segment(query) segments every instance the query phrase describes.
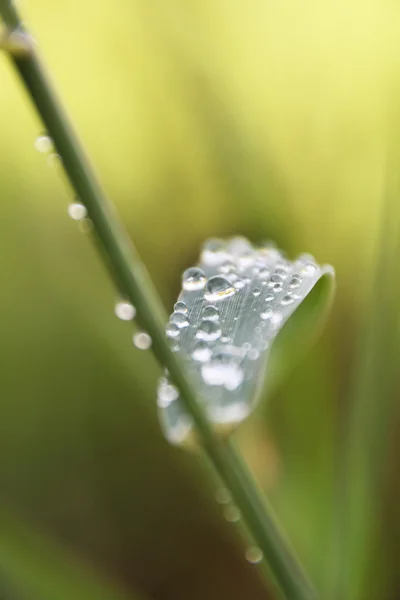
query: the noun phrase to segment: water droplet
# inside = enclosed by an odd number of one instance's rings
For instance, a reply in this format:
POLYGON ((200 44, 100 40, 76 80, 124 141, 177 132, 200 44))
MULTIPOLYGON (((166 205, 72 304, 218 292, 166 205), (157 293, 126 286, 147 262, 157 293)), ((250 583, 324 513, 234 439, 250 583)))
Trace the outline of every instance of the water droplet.
POLYGON ((209 320, 214 321, 218 320, 219 316, 219 312, 217 308, 211 305, 207 305, 204 309, 202 314, 203 318, 209 320))
POLYGON ((258 359, 260 355, 259 351, 255 348, 253 348, 249 350, 248 355, 249 360, 256 360, 258 359))
POLYGON ((271 318, 273 313, 272 309, 271 308, 267 308, 267 309, 261 312, 261 319, 266 320, 271 318))
POLYGON ((218 339, 221 335, 221 329, 219 323, 207 319, 202 321, 196 333, 196 338, 206 341, 213 341, 218 339))
POLYGON ((291 279, 289 283, 289 286, 294 289, 300 286, 302 281, 300 275, 296 274, 294 274, 291 279))
POLYGON ((250 267, 254 262, 255 260, 255 253, 252 251, 246 251, 239 255, 237 259, 239 265, 244 268, 250 267))
POLYGON ((264 300, 267 302, 270 302, 274 299, 274 295, 270 293, 266 295, 264 300))
POLYGON ((206 277, 204 272, 200 268, 195 267, 187 269, 183 274, 182 281, 183 288, 186 290, 191 291, 202 289, 206 283, 206 277))
POLYGON ((52 152, 47 158, 47 162, 48 164, 51 168, 55 168, 61 165, 62 164, 62 160, 61 156, 57 153, 52 152))
POLYGON ((230 338, 227 336, 223 336, 220 341, 223 343, 226 343, 230 341, 230 338))
POLYGON ((229 522, 234 523, 239 521, 241 517, 241 513, 239 509, 235 506, 231 505, 226 507, 223 514, 224 514, 224 518, 229 522))
POLYGON ((301 266, 301 270, 300 268, 301 273, 308 276, 312 276, 316 273, 317 269, 317 265, 316 265, 314 257, 310 254, 302 254, 297 258, 298 262, 300 262, 301 266))
POLYGON ((282 277, 281 276, 277 274, 273 274, 270 278, 268 282, 268 287, 270 287, 274 289, 276 289, 275 287, 278 283, 278 287, 282 287, 283 283, 282 277))
POLYGON ((206 362, 210 359, 212 355, 212 351, 211 349, 205 341, 199 341, 196 346, 192 354, 192 358, 200 362, 206 362))
POLYGON ((204 382, 208 385, 215 386, 222 386, 231 391, 237 389, 243 381, 244 377, 243 371, 237 363, 232 361, 232 356, 229 351, 225 352, 220 352, 218 355, 214 356, 212 362, 202 365, 201 372, 204 382))
POLYGON ((260 295, 261 291, 260 288, 255 288, 253 291, 253 295, 256 297, 260 295))
POLYGON ((115 313, 118 318, 122 320, 127 321, 134 319, 136 314, 136 310, 134 306, 130 303, 126 301, 119 301, 115 306, 115 313))
POLYGON ((235 273, 236 271, 236 267, 233 263, 229 262, 226 262, 219 267, 219 271, 222 273, 227 274, 235 273))
POLYGON ((240 256, 244 254, 249 252, 253 253, 253 248, 250 242, 245 237, 241 236, 235 236, 229 241, 228 245, 228 249, 232 254, 236 256, 240 256))
POLYGON ((262 267, 264 268, 260 268, 258 274, 259 278, 264 279, 265 279, 269 276, 270 272, 268 268, 262 267))
POLYGON ((216 501, 220 504, 229 504, 231 501, 231 496, 230 492, 227 488, 223 487, 221 487, 216 491, 215 496, 216 501))
POLYGON ((169 322, 166 326, 166 335, 171 338, 175 338, 179 336, 180 332, 180 329, 176 323, 173 323, 169 322))
POLYGON ((275 275, 277 275, 281 277, 282 279, 286 279, 288 275, 287 269, 283 267, 277 267, 275 270, 275 275))
POLYGON ((283 319, 283 317, 282 315, 278 313, 274 313, 271 318, 271 324, 275 327, 273 328, 278 328, 278 326, 282 323, 283 319))
POLYGON ((176 324, 180 329, 186 327, 190 324, 189 323, 188 319, 185 313, 179 312, 175 312, 171 315, 170 320, 170 322, 176 324))
POLYGON ((179 397, 179 393, 176 387, 171 384, 164 378, 160 380, 158 388, 158 406, 166 408, 168 406, 175 400, 179 397))
POLYGON ((188 312, 188 308, 184 301, 179 301, 175 303, 174 308, 174 312, 186 313, 188 312))
POLYGON ((235 293, 235 289, 229 280, 222 276, 214 276, 209 279, 206 287, 205 298, 210 301, 216 301, 230 296, 235 293))
POLYGON ((81 203, 79 202, 73 202, 75 203, 71 203, 68 207, 68 214, 72 219, 76 221, 80 221, 84 219, 87 215, 87 210, 85 206, 81 203))
POLYGON ((231 258, 230 254, 227 251, 223 240, 216 238, 212 238, 207 241, 204 245, 201 254, 201 261, 208 266, 212 266, 219 265, 227 261, 231 258))
POLYGON ((139 332, 134 335, 133 340, 134 345, 139 349, 144 350, 151 348, 152 340, 150 336, 150 335, 144 332, 139 332))
POLYGON ((281 303, 281 304, 285 306, 290 304, 293 303, 294 299, 292 295, 291 294, 287 294, 282 298, 281 303))
POLYGON ((34 144, 35 148, 35 149, 41 153, 46 153, 51 151, 53 147, 53 141, 51 137, 46 134, 40 134, 36 139, 34 144))
POLYGON ((238 280, 233 283, 235 289, 241 289, 245 287, 246 283, 241 279, 238 280))
POLYGON ((93 230, 94 229, 94 225, 92 220, 88 218, 85 218, 78 221, 78 228, 80 232, 86 235, 90 234, 93 230))
POLYGON ((260 563, 263 559, 263 554, 260 548, 255 546, 254 546, 247 548, 245 555, 246 560, 251 564, 255 564, 260 563))

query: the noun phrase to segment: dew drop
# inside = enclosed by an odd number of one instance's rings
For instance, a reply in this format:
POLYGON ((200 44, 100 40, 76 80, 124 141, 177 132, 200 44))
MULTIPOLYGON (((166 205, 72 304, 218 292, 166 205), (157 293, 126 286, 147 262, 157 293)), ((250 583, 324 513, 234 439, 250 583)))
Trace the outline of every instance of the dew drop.
POLYGON ((202 362, 206 362, 211 359, 212 354, 212 350, 211 349, 205 341, 199 341, 196 346, 192 354, 192 358, 197 361, 202 362))
POLYGON ((36 150, 41 153, 46 153, 51 151, 53 147, 53 141, 51 137, 46 134, 40 134, 36 139, 34 145, 36 150))
POLYGON ((239 521, 241 517, 241 513, 239 509, 235 506, 231 505, 226 507, 223 514, 226 521, 233 523, 237 522, 239 521))
POLYGON ((268 281, 268 287, 270 287, 274 289, 276 289, 275 287, 278 283, 278 287, 282 287, 283 282, 282 277, 278 274, 273 274, 268 281))
POLYGON ((176 324, 179 329, 187 327, 189 324, 189 322, 186 314, 181 312, 174 312, 170 318, 170 322, 176 324))
POLYGON ((231 496, 230 492, 227 488, 223 487, 221 487, 216 491, 215 496, 217 503, 222 504, 229 504, 231 501, 231 496))
POLYGON ((300 286, 302 281, 300 276, 298 274, 294 274, 291 279, 289 283, 290 288, 294 289, 300 286))
POLYGON ((144 350, 151 348, 152 341, 151 336, 144 332, 139 332, 135 334, 133 338, 133 342, 137 349, 144 350))
POLYGON ((194 267, 186 270, 183 274, 182 280, 182 284, 184 289, 190 291, 200 290, 205 286, 206 282, 206 277, 204 272, 200 268, 194 267))
POLYGON ((236 267, 233 263, 229 262, 226 262, 219 267, 219 271, 222 273, 227 274, 235 273, 236 271, 236 267))
POLYGON ((267 308, 267 309, 261 312, 261 319, 266 320, 271 318, 273 313, 272 309, 271 308, 267 308))
POLYGON ((207 283, 205 294, 205 298, 209 301, 217 301, 230 296, 235 293, 235 289, 229 280, 222 276, 214 276, 209 279, 207 283))
POLYGON ((219 316, 219 312, 217 308, 211 305, 209 305, 204 308, 202 315, 204 319, 208 319, 209 320, 214 321, 218 320, 219 316))
POLYGON ((51 168, 55 168, 61 165, 62 164, 62 160, 61 156, 57 153, 52 152, 47 158, 47 162, 48 164, 51 168))
POLYGON ((275 275, 277 275, 281 277, 282 279, 286 279, 288 275, 287 269, 283 267, 277 267, 275 270, 275 275))
POLYGON ((264 300, 267 302, 270 302, 274 299, 274 295, 270 293, 266 295, 264 300))
POLYGON ((189 312, 188 311, 188 308, 184 301, 179 301, 175 303, 174 308, 174 312, 185 313, 189 312))
POLYGON ((73 202, 75 203, 71 203, 68 207, 68 214, 72 219, 76 221, 80 221, 84 219, 87 215, 87 210, 85 206, 81 203, 79 202, 73 202))
POLYGON ((235 281, 233 285, 234 285, 234 288, 238 290, 238 289, 242 289, 244 288, 246 284, 244 280, 240 279, 236 281, 235 281))
POLYGON ((255 546, 251 546, 253 547, 250 547, 246 550, 245 557, 248 562, 252 564, 256 564, 260 563, 263 559, 263 554, 260 548, 255 546))
POLYGON ((291 294, 287 294, 282 298, 281 303, 284 306, 291 304, 292 302, 293 304, 294 298, 291 294))
POLYGON ((259 296, 261 292, 260 288, 255 288, 253 291, 253 295, 256 297, 258 297, 259 296))
POLYGON ((176 387, 169 383, 166 379, 162 378, 160 381, 158 388, 158 406, 165 408, 171 404, 175 400, 179 397, 179 393, 176 387))
POLYGON ((210 238, 204 245, 201 254, 201 261, 209 266, 213 266, 222 264, 232 258, 226 249, 225 244, 222 239, 214 238, 210 238))
POLYGON ((124 321, 128 321, 134 319, 136 314, 136 310, 134 306, 130 303, 126 301, 119 301, 115 306, 115 315, 120 319, 124 321))
POLYGON ((219 323, 207 319, 202 321, 196 333, 196 337, 201 340, 208 341, 213 341, 218 339, 221 335, 221 329, 219 323))
POLYGON ((260 268, 258 274, 259 278, 264 279, 265 279, 269 276, 270 272, 268 268, 262 267, 264 268, 260 268))
POLYGON ((166 335, 171 338, 176 338, 178 337, 180 333, 180 329, 176 323, 173 323, 169 322, 166 326, 166 335))

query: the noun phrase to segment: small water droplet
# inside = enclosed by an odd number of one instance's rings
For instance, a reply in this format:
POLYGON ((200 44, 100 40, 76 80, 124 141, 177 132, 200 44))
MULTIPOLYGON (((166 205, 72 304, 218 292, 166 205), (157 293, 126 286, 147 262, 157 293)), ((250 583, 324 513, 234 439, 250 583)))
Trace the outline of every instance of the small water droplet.
POLYGON ((261 319, 266 320, 271 318, 273 313, 272 309, 271 308, 267 308, 267 309, 261 312, 261 319))
POLYGON ((292 295, 291 294, 287 294, 282 298, 281 303, 281 304, 285 306, 290 304, 293 303, 294 299, 292 295))
POLYGON ((205 298, 210 301, 217 301, 223 299, 232 295, 235 293, 235 289, 229 280, 222 276, 214 276, 209 279, 207 283, 205 294, 205 298))
POLYGON ((274 295, 270 293, 266 295, 264 300, 267 302, 270 302, 274 299, 274 295))
POLYGON ((181 312, 175 312, 171 315, 170 320, 170 322, 176 324, 180 329, 183 328, 187 327, 189 324, 189 322, 186 314, 181 312))
POLYGON ((232 361, 232 356, 228 348, 226 352, 220 352, 218 355, 214 356, 212 361, 203 365, 201 369, 201 373, 204 381, 207 385, 216 386, 222 386, 231 391, 237 389, 243 381, 244 377, 243 371, 237 363, 232 361))
POLYGON ((88 218, 85 218, 78 221, 78 228, 80 232, 86 235, 91 234, 94 228, 94 225, 92 220, 88 218))
POLYGON ((175 400, 179 397, 179 393, 176 387, 171 384, 164 378, 160 380, 158 388, 158 406, 166 408, 168 406, 175 400))
POLYGON ((242 279, 238 279, 238 280, 234 282, 234 288, 238 290, 244 288, 246 284, 242 279))
POLYGON ((206 282, 206 277, 204 272, 200 268, 194 267, 186 270, 183 274, 182 280, 182 284, 184 289, 190 291, 200 290, 205 286, 206 282))
POLYGON ((230 505, 225 508, 224 513, 224 517, 228 522, 235 523, 239 521, 241 517, 241 513, 239 509, 235 506, 234 505, 230 505))
POLYGON ((226 248, 224 241, 220 239, 216 238, 210 238, 204 245, 201 254, 201 261, 205 264, 209 266, 213 266, 222 264, 230 259, 231 257, 226 248))
POLYGON ((273 274, 268 281, 268 287, 275 289, 275 286, 278 284, 279 287, 282 287, 283 283, 282 277, 281 276, 277 274, 273 274))
POLYGON ((223 343, 226 343, 230 341, 230 338, 227 336, 223 336, 220 341, 223 343))
POLYGON ((227 274, 235 273, 236 271, 236 267, 233 263, 229 262, 226 262, 219 267, 219 271, 222 273, 227 274))
POLYGON ((80 221, 84 219, 87 215, 87 210, 85 206, 81 203, 79 202, 73 202, 75 203, 71 203, 68 207, 68 214, 72 219, 76 221, 80 221))
POLYGON ((188 308, 185 302, 181 301, 179 301, 175 303, 174 308, 174 312, 186 313, 188 312, 188 308))
POLYGON ((260 563, 263 559, 263 554, 260 548, 255 546, 251 546, 253 547, 250 547, 246 550, 245 557, 248 562, 252 564, 256 564, 260 563))
POLYGON ((294 274, 291 279, 289 283, 289 286, 294 289, 300 286, 302 281, 300 275, 296 274, 294 274))
POLYGON ((281 277, 282 279, 286 279, 288 275, 287 269, 283 267, 277 267, 275 270, 275 275, 277 275, 281 277))
POLYGON ((47 162, 48 164, 51 168, 55 168, 61 165, 62 164, 62 160, 61 156, 57 153, 52 152, 47 158, 47 162))
POLYGON ((206 362, 210 359, 212 355, 212 351, 211 349, 205 341, 199 341, 196 346, 192 354, 192 358, 200 362, 206 362))
POLYGON ((211 305, 207 305, 203 310, 202 314, 203 318, 209 320, 214 321, 218 320, 219 316, 219 312, 217 308, 211 305))
POLYGON ((258 297, 259 296, 261 292, 260 288, 255 288, 253 291, 253 295, 256 297, 258 297))
POLYGON ((223 487, 221 487, 216 491, 215 496, 217 503, 222 504, 229 504, 231 501, 231 496, 230 492, 227 488, 223 487))
POLYGON ((316 265, 314 257, 310 254, 304 254, 300 255, 297 260, 301 265, 301 270, 300 268, 301 273, 307 276, 312 276, 316 273, 317 269, 317 265, 316 265))
POLYGON ((218 339, 221 335, 221 329, 219 324, 220 323, 206 319, 201 322, 196 333, 196 338, 206 341, 213 341, 218 339))
POLYGON ((130 303, 126 301, 119 301, 115 306, 115 313, 118 318, 124 321, 128 321, 134 319, 136 314, 136 310, 134 306, 130 303))
POLYGON ((150 348, 152 343, 152 339, 151 339, 150 335, 144 332, 139 332, 135 334, 133 338, 133 342, 137 349, 146 350, 150 348))
POLYGON ((46 134, 40 134, 36 139, 34 145, 36 150, 40 152, 41 153, 45 153, 50 152, 53 148, 53 141, 51 137, 46 134))
POLYGON ((171 338, 175 338, 179 336, 180 332, 180 329, 176 323, 173 323, 169 322, 166 326, 166 335, 171 338))
POLYGON ((268 268, 262 267, 264 268, 260 268, 258 274, 259 278, 264 279, 265 279, 269 276, 270 272, 268 268))

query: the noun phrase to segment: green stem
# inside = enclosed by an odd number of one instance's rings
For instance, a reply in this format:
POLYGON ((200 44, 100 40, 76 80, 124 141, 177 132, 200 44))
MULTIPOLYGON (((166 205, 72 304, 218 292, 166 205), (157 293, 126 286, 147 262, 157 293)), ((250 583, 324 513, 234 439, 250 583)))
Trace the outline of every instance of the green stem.
MULTIPOLYGON (((11 55, 13 63, 28 91, 63 162, 63 166, 78 197, 83 202, 94 225, 95 231, 119 288, 137 308, 139 320, 152 337, 154 351, 160 363, 168 369, 172 379, 179 389, 185 407, 192 416, 204 448, 214 467, 230 490, 234 501, 240 510, 252 536, 263 552, 272 574, 285 598, 292 600, 314 600, 315 594, 278 527, 267 506, 261 497, 245 466, 230 446, 225 444, 216 437, 196 397, 196 393, 190 382, 178 356, 171 352, 164 331, 166 315, 152 282, 135 249, 128 238, 96 178, 90 164, 34 49, 29 56, 11 55)), ((21 22, 14 6, 9 0, 0 0, 0 13, 9 30, 22 29, 21 22)))

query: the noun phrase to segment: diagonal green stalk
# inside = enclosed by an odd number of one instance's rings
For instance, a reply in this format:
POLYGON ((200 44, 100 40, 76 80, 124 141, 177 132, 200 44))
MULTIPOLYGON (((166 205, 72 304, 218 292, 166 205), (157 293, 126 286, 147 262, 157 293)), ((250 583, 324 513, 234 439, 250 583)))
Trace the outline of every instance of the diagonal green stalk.
MULTIPOLYGON (((91 166, 51 84, 36 51, 32 48, 28 54, 14 53, 9 49, 11 59, 62 159, 64 168, 77 195, 86 207, 94 226, 96 235, 114 279, 120 290, 136 307, 140 323, 152 336, 154 352, 161 364, 169 370, 172 379, 180 391, 183 403, 193 419, 204 449, 216 470, 231 492, 233 500, 240 510, 251 535, 262 551, 268 564, 271 575, 280 589, 282 596, 289 600, 316 600, 315 592, 305 576, 294 554, 281 532, 269 508, 250 475, 246 466, 232 447, 217 438, 196 398, 196 394, 177 355, 171 352, 164 331, 166 316, 160 300, 148 274, 97 180, 91 166)), ((0 0, 0 13, 9 31, 22 31, 21 21, 13 4, 8 0, 0 0)))

